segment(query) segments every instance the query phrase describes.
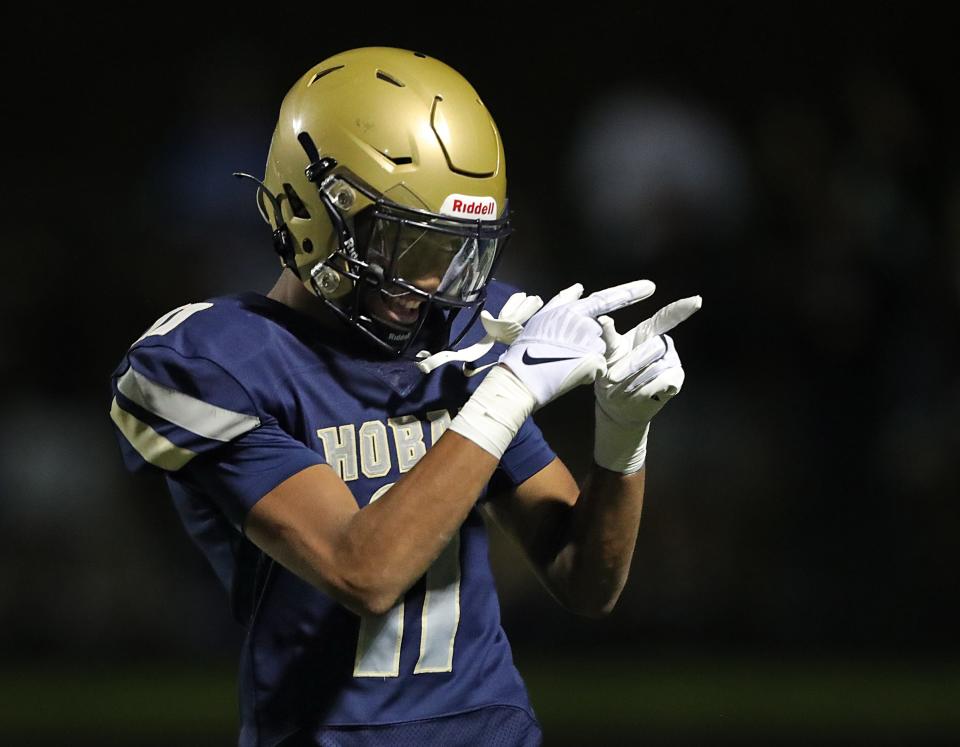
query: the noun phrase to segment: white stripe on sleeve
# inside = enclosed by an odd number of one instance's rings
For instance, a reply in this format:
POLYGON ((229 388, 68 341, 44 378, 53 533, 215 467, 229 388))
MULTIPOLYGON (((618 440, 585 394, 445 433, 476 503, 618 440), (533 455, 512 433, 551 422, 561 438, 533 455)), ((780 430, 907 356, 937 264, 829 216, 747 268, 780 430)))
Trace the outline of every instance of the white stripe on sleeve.
POLYGON ((164 470, 175 471, 181 468, 196 456, 195 452, 177 446, 151 427, 120 407, 115 397, 112 402, 110 413, 112 419, 124 436, 145 461, 164 470))
POLYGON ((226 442, 260 425, 260 419, 252 415, 236 412, 213 405, 153 381, 137 371, 131 366, 118 382, 118 389, 126 398, 155 415, 205 438, 226 442))

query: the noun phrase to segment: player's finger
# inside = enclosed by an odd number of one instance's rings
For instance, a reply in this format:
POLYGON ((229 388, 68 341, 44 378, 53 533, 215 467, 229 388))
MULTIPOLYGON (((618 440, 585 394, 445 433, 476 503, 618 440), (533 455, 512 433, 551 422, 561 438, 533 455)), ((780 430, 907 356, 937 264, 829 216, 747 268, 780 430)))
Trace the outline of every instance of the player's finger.
POLYGON ((672 342, 668 335, 652 338, 633 348, 625 355, 619 358, 610 371, 610 375, 617 380, 631 379, 632 383, 628 386, 628 390, 632 391, 641 387, 674 364, 672 360, 668 360, 672 347, 672 342))
POLYGON ((682 367, 676 367, 668 370, 644 386, 640 388, 639 392, 642 396, 646 396, 657 401, 664 402, 679 393, 683 385, 685 378, 685 374, 682 367))
POLYGON ((509 319, 494 318, 489 316, 485 317, 481 314, 481 322, 488 336, 496 341, 503 342, 507 341, 512 342, 522 329, 522 323, 509 319))
POLYGON ((633 332, 634 337, 633 342, 634 346, 641 344, 647 340, 665 333, 671 330, 694 314, 702 305, 702 299, 699 295, 678 300, 669 304, 662 308, 651 317, 638 325, 633 332))
POLYGON ((601 337, 606 347, 606 352, 607 356, 611 355, 615 350, 619 335, 616 330, 614 321, 610 316, 603 315, 597 318, 597 320, 601 326, 601 337))
POLYGON ((579 299, 583 292, 584 288, 582 284, 577 283, 557 293, 542 309, 548 309, 557 307, 579 299))
POLYGON ((640 300, 647 298, 653 294, 656 286, 651 280, 638 280, 595 292, 586 298, 577 302, 577 307, 580 312, 592 317, 607 314, 630 305, 640 300))
POLYGON ((513 318, 520 323, 524 323, 543 306, 543 300, 538 296, 534 295, 525 298, 515 311, 513 318))
POLYGON ((526 294, 522 292, 518 292, 511 295, 503 305, 498 316, 501 318, 509 317, 512 313, 523 304, 526 298, 526 294))

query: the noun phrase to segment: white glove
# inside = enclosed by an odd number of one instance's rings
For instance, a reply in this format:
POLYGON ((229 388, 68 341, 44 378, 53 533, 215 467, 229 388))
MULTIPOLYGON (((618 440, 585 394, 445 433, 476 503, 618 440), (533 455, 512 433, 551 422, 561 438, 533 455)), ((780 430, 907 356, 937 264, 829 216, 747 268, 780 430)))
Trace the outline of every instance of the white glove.
POLYGON ((532 317, 516 340, 499 359, 526 386, 536 399, 537 407, 541 407, 576 386, 594 381, 597 375, 606 371, 605 344, 601 336, 603 330, 595 317, 630 305, 651 295, 655 286, 649 281, 641 280, 598 291, 579 301, 584 286, 576 284, 560 292, 536 314, 532 317))
POLYGON ((681 388, 684 381, 684 372, 672 340, 666 333, 688 318, 701 307, 702 298, 695 296, 671 303, 624 335, 617 334, 612 318, 600 317, 606 349, 607 372, 595 380, 596 412, 595 462, 606 469, 627 474, 638 471, 645 463, 647 436, 651 419, 681 388))
MULTIPOLYGON (((485 309, 481 311, 480 318, 486 334, 480 341, 469 347, 461 350, 447 350, 431 355, 426 351, 422 351, 417 365, 425 374, 449 362, 460 361, 471 363, 486 354, 496 342, 510 343, 514 342, 522 330, 524 323, 543 306, 543 302, 539 296, 528 296, 522 292, 511 294, 496 318, 485 309)), ((480 370, 471 367, 468 374, 465 366, 464 371, 469 376, 480 370)))
POLYGON ((451 423, 450 429, 473 441, 499 459, 525 420, 533 411, 578 385, 593 382, 597 375, 606 371, 605 346, 597 316, 627 306, 652 294, 654 287, 649 281, 636 281, 593 293, 582 300, 583 285, 577 284, 560 292, 532 317, 514 342, 500 358, 499 363, 487 376, 451 423))

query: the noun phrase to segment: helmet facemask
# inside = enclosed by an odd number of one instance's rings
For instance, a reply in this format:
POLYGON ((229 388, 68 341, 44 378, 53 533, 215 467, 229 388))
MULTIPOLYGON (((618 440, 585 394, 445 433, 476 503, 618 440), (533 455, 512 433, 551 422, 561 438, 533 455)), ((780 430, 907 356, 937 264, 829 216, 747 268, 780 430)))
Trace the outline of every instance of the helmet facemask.
POLYGON ((340 318, 358 328, 381 348, 396 355, 412 357, 417 350, 450 347, 460 340, 449 340, 449 329, 459 313, 479 314, 486 296, 486 289, 511 232, 507 210, 498 220, 484 220, 450 216, 402 205, 378 194, 344 168, 336 168, 319 186, 320 197, 337 231, 339 249, 310 269, 309 286, 340 318), (335 199, 347 189, 354 190, 372 203, 351 218, 343 214, 337 204, 353 202, 335 199), (334 301, 329 292, 332 283, 350 282, 351 292, 334 301), (416 316, 409 314, 416 307, 416 316))

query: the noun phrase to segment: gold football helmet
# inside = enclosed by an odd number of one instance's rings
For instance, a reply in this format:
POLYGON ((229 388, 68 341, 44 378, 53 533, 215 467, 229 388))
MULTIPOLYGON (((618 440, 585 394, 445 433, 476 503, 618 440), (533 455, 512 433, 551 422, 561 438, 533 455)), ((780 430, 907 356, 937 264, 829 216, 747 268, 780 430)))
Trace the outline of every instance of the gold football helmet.
POLYGON ((339 316, 386 350, 403 355, 426 327, 444 327, 439 348, 450 344, 449 327, 457 313, 479 313, 486 287, 510 233, 503 148, 496 125, 473 87, 452 68, 423 54, 394 48, 361 48, 335 55, 311 68, 284 97, 257 200, 262 217, 273 227, 275 246, 284 264, 339 316), (371 308, 392 310, 375 316, 371 308))

